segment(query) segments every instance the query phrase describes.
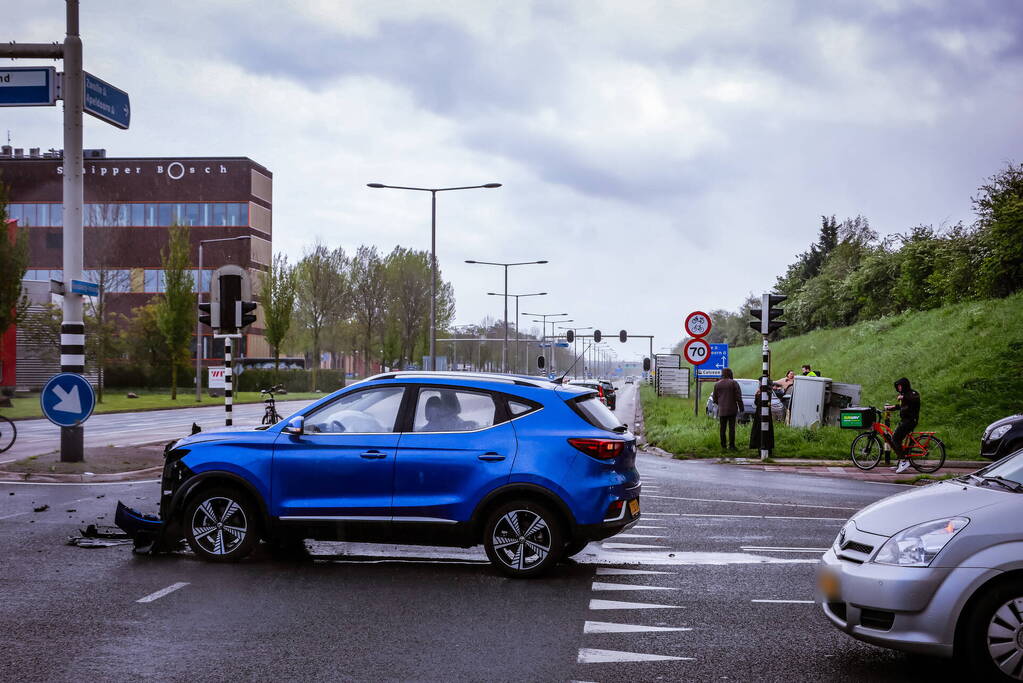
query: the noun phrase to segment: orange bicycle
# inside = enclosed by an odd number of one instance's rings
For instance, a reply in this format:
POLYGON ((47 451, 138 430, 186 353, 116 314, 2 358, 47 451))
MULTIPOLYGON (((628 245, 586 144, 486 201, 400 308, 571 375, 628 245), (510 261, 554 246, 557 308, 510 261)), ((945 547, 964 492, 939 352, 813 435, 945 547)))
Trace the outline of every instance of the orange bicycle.
MULTIPOLYGON (((888 460, 893 449, 893 431, 890 425, 891 409, 887 405, 883 411, 870 407, 863 411, 863 422, 859 426, 871 428, 857 435, 851 446, 851 457, 855 465, 862 470, 870 470, 878 464, 883 454, 888 460)), ((944 443, 935 436, 935 432, 910 432, 903 441, 903 455, 916 470, 923 473, 931 473, 943 466, 946 456, 944 443)))

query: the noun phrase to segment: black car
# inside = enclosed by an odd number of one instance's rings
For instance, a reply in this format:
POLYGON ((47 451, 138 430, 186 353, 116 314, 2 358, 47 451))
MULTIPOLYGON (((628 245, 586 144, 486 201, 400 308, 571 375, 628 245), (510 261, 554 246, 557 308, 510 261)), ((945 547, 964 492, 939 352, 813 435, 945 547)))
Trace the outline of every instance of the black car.
POLYGON ((981 456, 993 460, 997 460, 1010 454, 1023 447, 1023 414, 1012 415, 991 423, 984 431, 981 442, 981 456))
POLYGON ((604 394, 607 400, 607 405, 612 411, 616 409, 616 389, 611 381, 602 379, 599 381, 604 390, 604 394))

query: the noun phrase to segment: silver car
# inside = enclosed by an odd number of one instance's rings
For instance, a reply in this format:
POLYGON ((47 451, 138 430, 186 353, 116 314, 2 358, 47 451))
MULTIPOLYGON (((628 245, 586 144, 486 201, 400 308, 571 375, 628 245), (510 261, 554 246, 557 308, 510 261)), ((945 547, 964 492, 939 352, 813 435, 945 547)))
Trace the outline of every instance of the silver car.
POLYGON ((922 487, 886 498, 858 512, 843 527, 831 548, 823 555, 818 572, 818 602, 833 625, 857 639, 877 645, 915 653, 961 658, 984 680, 1023 680, 1023 450, 972 474, 922 487))

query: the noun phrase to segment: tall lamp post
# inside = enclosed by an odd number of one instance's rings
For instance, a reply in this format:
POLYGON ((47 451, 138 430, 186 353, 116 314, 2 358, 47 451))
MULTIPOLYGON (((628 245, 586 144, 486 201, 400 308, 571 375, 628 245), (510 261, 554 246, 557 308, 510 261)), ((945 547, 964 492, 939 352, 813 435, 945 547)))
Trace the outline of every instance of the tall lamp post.
POLYGON ((504 268, 504 337, 502 351, 502 371, 508 373, 508 343, 509 335, 508 312, 508 268, 513 266, 545 264, 549 261, 543 260, 524 262, 512 262, 508 263, 494 262, 488 262, 472 260, 466 260, 465 263, 470 264, 499 266, 504 268))
POLYGON ((438 188, 425 188, 387 185, 380 183, 367 183, 368 187, 376 189, 392 189, 414 191, 431 192, 431 298, 430 321, 430 342, 429 346, 430 358, 430 370, 436 370, 436 297, 437 275, 436 238, 436 196, 438 192, 484 188, 489 189, 502 187, 502 183, 489 183, 481 185, 438 188))
POLYGON ((516 310, 516 359, 513 365, 517 373, 519 366, 519 362, 522 356, 521 347, 519 317, 519 297, 541 296, 548 295, 544 292, 523 294, 508 294, 506 291, 503 295, 499 293, 489 292, 487 294, 491 296, 504 296, 507 301, 507 297, 514 297, 516 310))
MULTIPOLYGON (((235 237, 200 240, 198 243, 198 272, 197 276, 200 280, 196 283, 197 297, 197 303, 202 304, 203 290, 201 284, 201 280, 203 276, 203 245, 210 243, 242 240, 245 239, 251 239, 253 235, 244 235, 235 237)), ((201 324, 197 315, 196 334, 196 353, 195 402, 201 402, 201 387, 202 345, 201 324)), ((213 284, 211 279, 210 285, 212 289, 213 284)))

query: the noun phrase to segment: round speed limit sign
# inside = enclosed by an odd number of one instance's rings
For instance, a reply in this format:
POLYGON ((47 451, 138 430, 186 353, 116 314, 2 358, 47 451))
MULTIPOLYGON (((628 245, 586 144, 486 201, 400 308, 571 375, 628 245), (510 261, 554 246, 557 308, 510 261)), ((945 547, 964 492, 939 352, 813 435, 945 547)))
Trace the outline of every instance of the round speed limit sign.
POLYGON ((693 365, 701 365, 709 359, 711 351, 709 344, 702 339, 696 338, 688 341, 685 345, 683 350, 683 354, 687 362, 693 365))
POLYGON ((685 331, 688 336, 697 338, 702 337, 709 333, 711 326, 711 319, 709 315, 701 311, 696 311, 689 314, 685 321, 685 331))

